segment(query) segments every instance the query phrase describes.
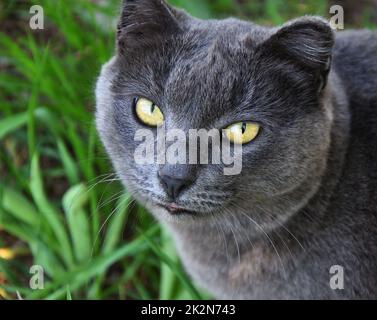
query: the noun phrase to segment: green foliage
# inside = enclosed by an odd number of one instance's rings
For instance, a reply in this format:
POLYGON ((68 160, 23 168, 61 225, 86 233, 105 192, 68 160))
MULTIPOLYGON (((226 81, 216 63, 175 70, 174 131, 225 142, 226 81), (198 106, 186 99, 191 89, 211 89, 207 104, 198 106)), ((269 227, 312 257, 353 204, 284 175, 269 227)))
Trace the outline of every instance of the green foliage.
MULTIPOLYGON (((120 0, 109 0, 102 3, 86 0, 39 0, 45 12, 45 31, 32 31, 28 28, 29 6, 26 2, 10 1, 6 5, 0 4, 0 25, 8 26, 0 31, 0 248, 9 248, 17 256, 12 259, 0 259, 0 297, 17 298, 16 292, 26 299, 124 299, 157 298, 163 299, 208 298, 192 284, 182 268, 169 235, 125 192, 113 173, 95 129, 93 87, 101 66, 113 54, 116 17, 120 6, 120 0), (28 285, 30 276, 29 269, 32 264, 42 265, 46 273, 44 290, 31 290, 28 285)), ((295 1, 269 0, 262 1, 216 0, 170 0, 172 4, 185 8, 195 15, 202 18, 237 16, 269 24, 280 24, 290 18, 305 14, 326 14, 325 0, 295 1)), ((367 14, 366 23, 371 24, 367 14)))

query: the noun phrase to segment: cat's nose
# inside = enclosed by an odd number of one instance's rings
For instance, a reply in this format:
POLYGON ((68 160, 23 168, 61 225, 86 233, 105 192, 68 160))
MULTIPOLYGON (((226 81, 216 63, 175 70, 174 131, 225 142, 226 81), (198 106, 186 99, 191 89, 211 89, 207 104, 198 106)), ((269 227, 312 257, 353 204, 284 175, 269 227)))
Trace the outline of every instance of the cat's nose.
POLYGON ((161 183, 166 192, 171 199, 176 199, 183 190, 192 184, 194 180, 192 175, 190 171, 186 169, 187 170, 176 167, 166 166, 160 170, 159 169, 158 175, 161 183))

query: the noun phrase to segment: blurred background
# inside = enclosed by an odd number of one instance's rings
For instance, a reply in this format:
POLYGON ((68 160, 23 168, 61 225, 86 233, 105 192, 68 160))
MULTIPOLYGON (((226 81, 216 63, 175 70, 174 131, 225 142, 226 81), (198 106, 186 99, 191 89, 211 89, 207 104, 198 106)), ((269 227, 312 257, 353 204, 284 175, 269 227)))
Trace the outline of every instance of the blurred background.
MULTIPOLYGON (((114 40, 116 19, 119 13, 120 0, 41 0, 37 1, 1 0, 0 5, 0 299, 198 299, 211 297, 189 281, 176 255, 174 246, 166 231, 157 224, 144 209, 133 201, 117 180, 97 135, 93 120, 94 103, 93 90, 100 67, 114 54, 114 40), (43 30, 30 30, 30 7, 35 4, 43 6, 45 19, 43 30)), ((234 16, 268 25, 278 25, 291 18, 308 14, 328 17, 331 4, 343 5, 345 12, 345 28, 377 28, 377 0, 341 1, 311 0, 306 1, 280 0, 170 0, 171 4, 187 9, 192 14, 201 18, 218 18, 234 16)))

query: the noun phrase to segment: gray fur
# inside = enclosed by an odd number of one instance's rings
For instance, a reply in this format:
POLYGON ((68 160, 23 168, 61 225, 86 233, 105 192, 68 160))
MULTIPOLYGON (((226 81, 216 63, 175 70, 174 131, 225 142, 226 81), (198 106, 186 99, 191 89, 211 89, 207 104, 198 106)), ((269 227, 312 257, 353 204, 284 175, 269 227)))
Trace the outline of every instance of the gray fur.
POLYGON ((235 19, 201 21, 158 0, 125 1, 118 32, 117 53, 103 68, 97 84, 97 128, 117 172, 129 192, 149 209, 154 216, 171 230, 185 267, 196 282, 219 298, 258 299, 328 299, 377 298, 377 34, 367 31, 339 32, 334 38, 331 30, 321 18, 305 17, 289 22, 281 28, 267 28, 235 19), (188 215, 172 215, 156 204, 170 202, 157 177, 158 165, 138 166, 133 160, 135 130, 142 126, 135 118, 132 108, 132 100, 137 96, 146 97, 160 106, 165 115, 167 128, 221 128, 236 121, 253 120, 261 123, 263 129, 258 138, 243 148, 243 170, 241 175, 224 177, 220 165, 194 166, 196 180, 176 201, 179 205, 200 213, 188 215), (332 264, 345 267, 344 290, 332 290, 329 285, 330 277, 329 271, 332 264), (330 72, 330 56, 333 62, 330 72))

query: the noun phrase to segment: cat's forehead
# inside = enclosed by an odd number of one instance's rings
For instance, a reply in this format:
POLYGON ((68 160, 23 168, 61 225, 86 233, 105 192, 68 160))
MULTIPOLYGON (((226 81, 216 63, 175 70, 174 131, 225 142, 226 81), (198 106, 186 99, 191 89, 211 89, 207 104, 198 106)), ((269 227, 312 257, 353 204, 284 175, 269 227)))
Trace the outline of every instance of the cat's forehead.
POLYGON ((164 89, 164 95, 170 111, 177 114, 190 114, 190 110, 197 110, 197 114, 192 114, 190 121, 195 122, 195 116, 200 117, 197 122, 201 119, 211 120, 219 117, 228 111, 230 107, 237 105, 237 100, 247 88, 249 80, 252 61, 252 53, 253 47, 251 43, 252 39, 244 32, 230 29, 228 33, 213 33, 202 35, 202 39, 196 34, 187 37, 188 43, 177 51, 181 53, 176 55, 174 63, 169 72, 164 89))
POLYGON ((231 101, 233 89, 236 85, 237 80, 235 71, 228 67, 224 61, 220 61, 212 60, 212 57, 204 56, 202 60, 186 61, 172 70, 169 76, 164 90, 165 100, 168 104, 171 112, 180 113, 186 113, 191 110, 195 110, 199 111, 203 114, 205 112, 210 113, 211 110, 219 112, 231 101))

